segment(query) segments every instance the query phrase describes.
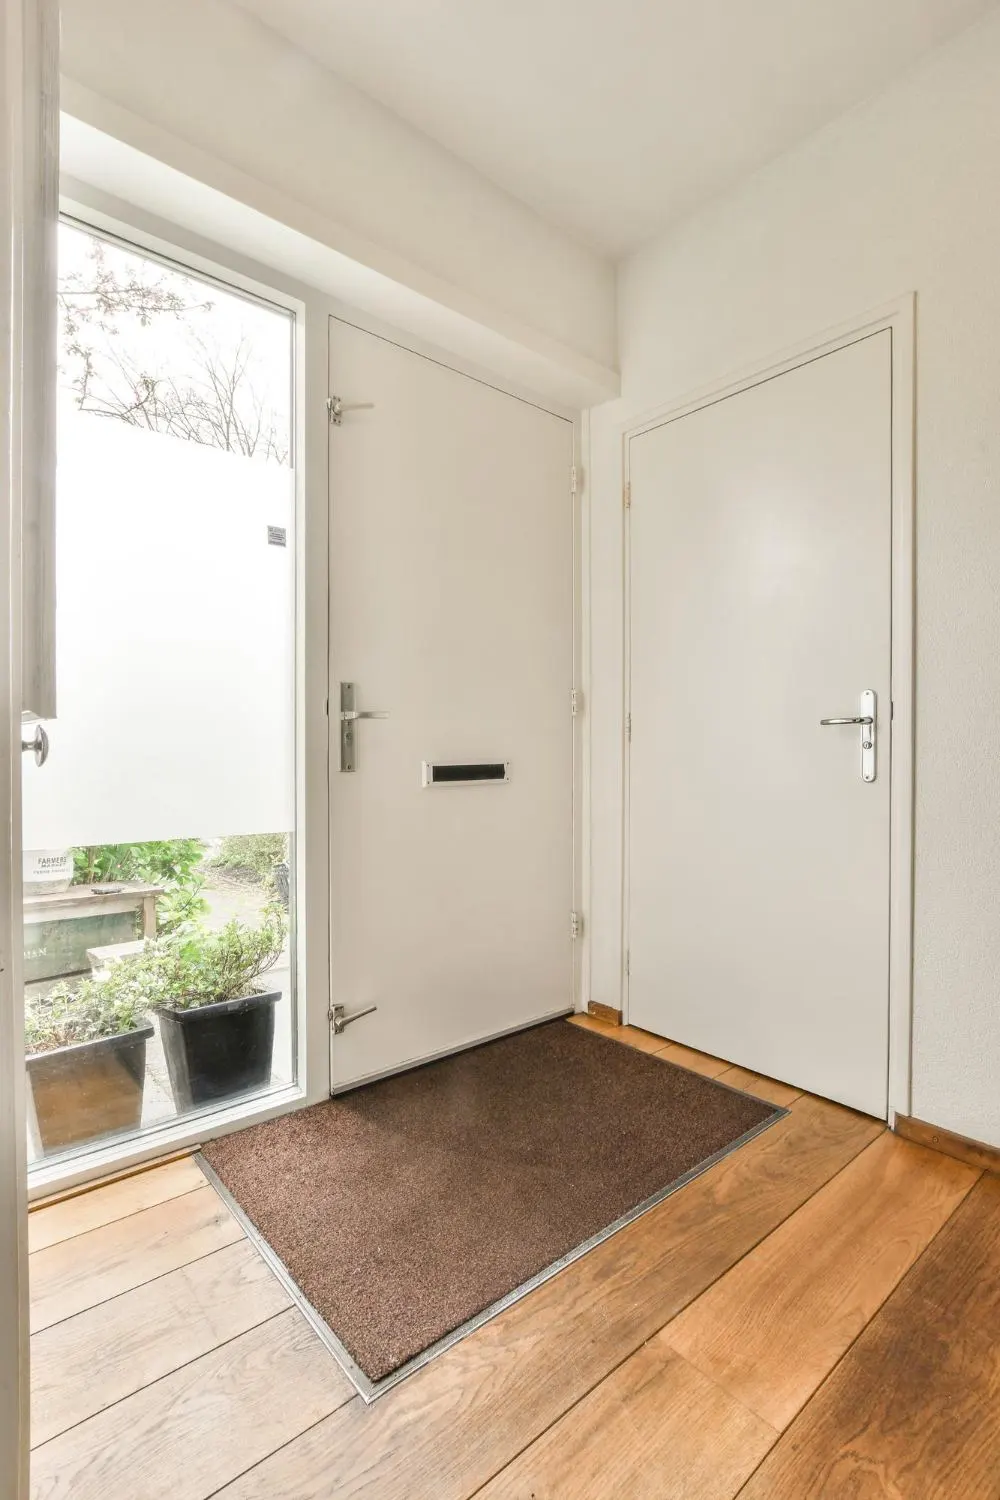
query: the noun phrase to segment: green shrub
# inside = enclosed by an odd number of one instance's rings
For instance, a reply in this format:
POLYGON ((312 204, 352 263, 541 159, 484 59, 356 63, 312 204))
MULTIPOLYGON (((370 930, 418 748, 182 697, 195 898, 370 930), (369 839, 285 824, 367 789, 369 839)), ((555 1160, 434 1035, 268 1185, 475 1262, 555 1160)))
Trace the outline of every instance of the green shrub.
POLYGON ((268 834, 234 835, 223 838, 218 852, 209 862, 214 867, 224 869, 237 878, 270 889, 274 888, 274 866, 288 860, 288 836, 282 833, 268 834))
MULTIPOLYGON (((205 850, 203 842, 197 839, 174 839, 131 844, 114 844, 73 848, 75 884, 111 884, 139 882, 164 886, 164 895, 157 904, 157 925, 159 934, 166 934, 197 921, 208 912, 208 904, 200 895, 205 880, 199 869, 205 850)), ((137 915, 137 936, 140 921, 137 915)))
POLYGON ((80 847, 73 850, 75 883, 104 884, 138 881, 169 886, 182 886, 188 883, 202 860, 205 846, 199 839, 175 839, 128 844, 114 844, 80 847))
POLYGON ((101 978, 81 981, 74 990, 64 980, 45 997, 32 1001, 26 1013, 25 1034, 29 1054, 139 1028, 147 1011, 162 1005, 178 1009, 190 1009, 259 992, 258 980, 276 961, 282 952, 287 930, 285 919, 277 906, 266 907, 259 928, 231 921, 218 933, 184 929, 146 944, 142 954, 118 959, 101 978))
POLYGON ((115 964, 106 979, 81 981, 74 990, 65 980, 58 984, 45 996, 28 1003, 25 1018, 25 1047, 28 1054, 50 1051, 60 1047, 104 1038, 135 1030, 146 1024, 144 996, 127 979, 128 960, 115 964))
POLYGON ((240 998, 262 990, 257 980, 276 962, 282 951, 287 931, 284 916, 275 905, 265 907, 262 925, 255 927, 232 920, 217 933, 194 932, 178 934, 149 946, 143 958, 143 980, 150 1005, 169 1005, 177 1009, 190 1009, 222 1001, 240 998))

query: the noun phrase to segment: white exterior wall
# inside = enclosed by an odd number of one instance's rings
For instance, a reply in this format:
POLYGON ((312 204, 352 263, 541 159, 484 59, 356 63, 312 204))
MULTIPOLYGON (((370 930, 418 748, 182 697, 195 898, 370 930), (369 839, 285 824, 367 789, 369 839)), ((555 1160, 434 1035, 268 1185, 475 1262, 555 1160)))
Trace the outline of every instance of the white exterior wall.
POLYGON ((930 1122, 1000 1145, 1000 515, 1000 18, 996 14, 929 58, 917 72, 778 160, 694 219, 626 261, 620 275, 619 308, 623 399, 592 413, 591 491, 592 820, 591 998, 616 1006, 620 996, 622 528, 617 422, 683 396, 911 290, 917 291, 917 599, 915 997, 912 1113, 930 1122))

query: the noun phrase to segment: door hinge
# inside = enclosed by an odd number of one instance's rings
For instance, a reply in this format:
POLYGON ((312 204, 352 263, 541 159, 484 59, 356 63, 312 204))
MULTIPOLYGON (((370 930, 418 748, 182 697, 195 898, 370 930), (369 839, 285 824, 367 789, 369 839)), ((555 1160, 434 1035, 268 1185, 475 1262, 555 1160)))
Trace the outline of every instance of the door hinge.
POLYGON ((623 507, 626 509, 630 509, 631 505, 631 485, 630 481, 626 481, 623 486, 623 507))
POLYGON ((572 911, 570 915, 570 932, 571 940, 575 940, 579 939, 582 933, 583 925, 583 919, 580 913, 572 911))
POLYGON ((630 951, 626 949, 625 958, 625 972, 626 976, 630 976, 630 951))
POLYGON ((631 742, 632 736, 632 717, 631 713, 627 713, 625 717, 625 729, 627 741, 631 742))
POLYGON ((570 693, 571 713, 572 717, 577 717, 583 713, 584 701, 582 690, 574 689, 570 693))
POLYGON ((570 471, 570 493, 575 496, 583 486, 583 469, 574 464, 570 471))

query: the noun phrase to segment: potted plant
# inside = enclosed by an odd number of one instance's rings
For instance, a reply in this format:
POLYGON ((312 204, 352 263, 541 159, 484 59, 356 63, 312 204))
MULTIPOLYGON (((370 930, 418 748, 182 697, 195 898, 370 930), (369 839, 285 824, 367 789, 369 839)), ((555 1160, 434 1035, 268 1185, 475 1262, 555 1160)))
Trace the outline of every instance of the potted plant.
POLYGON ((257 983, 282 953, 286 934, 285 918, 275 906, 268 906, 262 924, 255 928, 233 920, 218 932, 209 933, 197 928, 183 930, 149 947, 142 961, 147 998, 157 1015, 174 1102, 179 1113, 264 1087, 270 1082, 274 1036, 274 1008, 282 993, 257 983))
POLYGON ((36 1152, 50 1153, 110 1134, 137 1129, 141 1121, 147 1041, 153 1034, 153 1026, 147 1023, 143 1000, 123 966, 116 965, 105 978, 80 983, 75 991, 64 981, 27 1007, 25 1020, 26 1064, 31 1102, 30 1127, 36 1152))

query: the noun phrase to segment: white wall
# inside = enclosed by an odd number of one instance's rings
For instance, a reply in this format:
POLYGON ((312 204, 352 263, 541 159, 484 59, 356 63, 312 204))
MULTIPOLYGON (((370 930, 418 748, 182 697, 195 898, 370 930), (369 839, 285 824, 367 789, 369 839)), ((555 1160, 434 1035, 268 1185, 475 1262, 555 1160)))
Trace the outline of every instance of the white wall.
POLYGON ((606 367, 614 365, 614 286, 612 265, 541 219, 449 153, 224 0, 62 0, 64 109, 270 215, 472 317, 482 312, 510 335, 536 333, 606 367))
POLYGON ((919 71, 785 155, 681 228, 632 257, 620 271, 619 304, 623 400, 593 412, 591 470, 592 694, 592 999, 617 1005, 620 988, 621 453, 613 424, 696 389, 912 289, 918 293, 916 914, 913 1114, 1000 1146, 1000 246, 1000 15, 996 14, 926 60, 919 71))

